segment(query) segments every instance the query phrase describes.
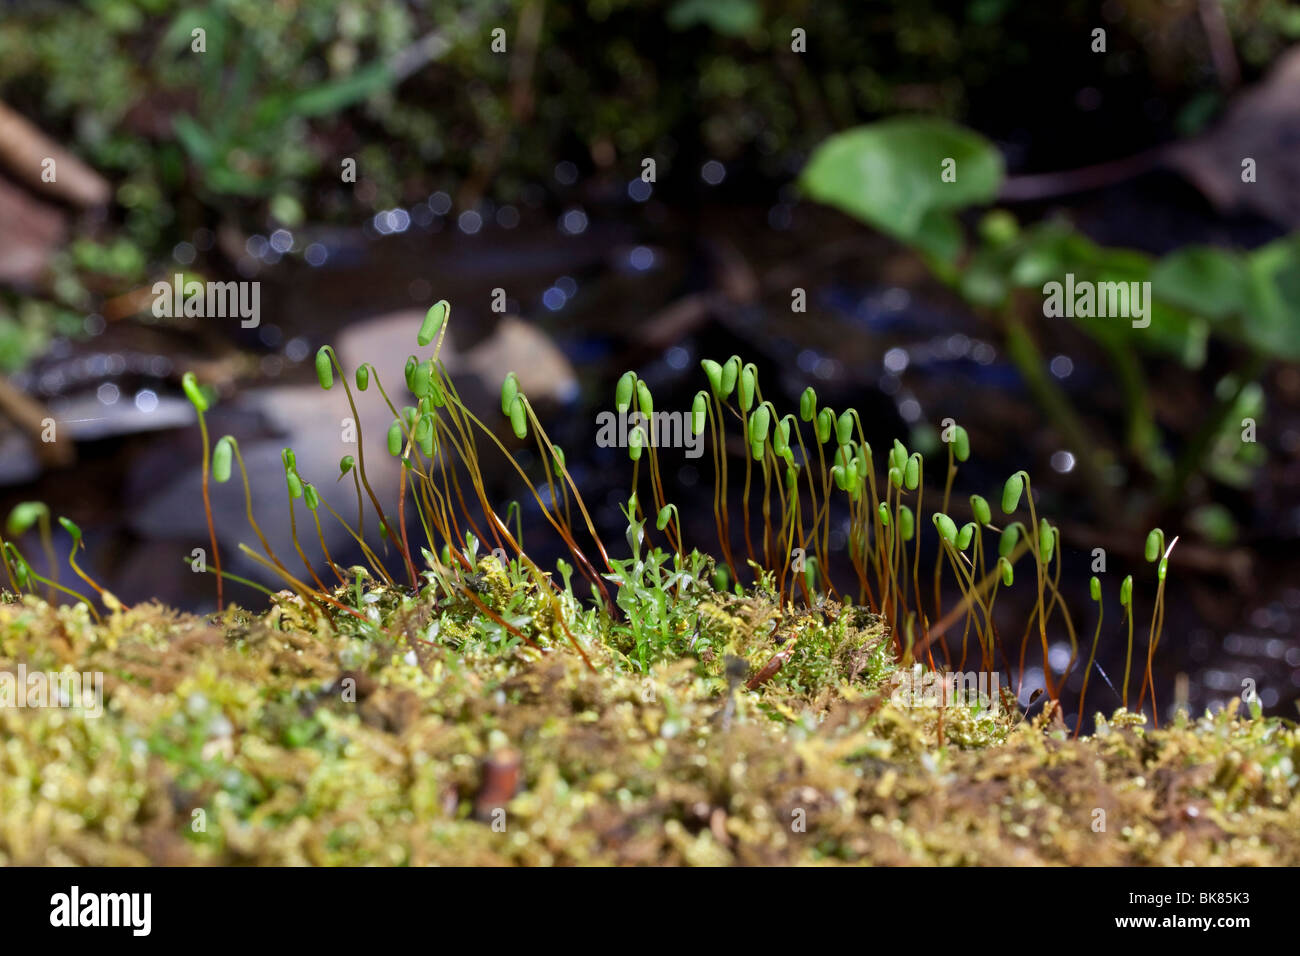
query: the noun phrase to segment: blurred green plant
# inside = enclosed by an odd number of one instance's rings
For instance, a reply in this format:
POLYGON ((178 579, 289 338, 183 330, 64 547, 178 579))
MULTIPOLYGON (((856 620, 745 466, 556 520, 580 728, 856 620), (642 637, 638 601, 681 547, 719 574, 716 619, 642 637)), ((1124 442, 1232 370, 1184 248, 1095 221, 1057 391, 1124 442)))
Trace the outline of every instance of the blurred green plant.
POLYGON ((1232 485, 1246 484, 1264 455, 1258 444, 1240 441, 1240 420, 1261 414, 1264 394, 1256 381, 1269 359, 1300 360, 1300 325, 1292 318, 1300 309, 1300 236, 1290 236, 1249 252, 1190 246, 1160 258, 1137 251, 1100 246, 1059 218, 1022 227, 1011 213, 998 208, 985 214, 969 237, 957 213, 994 202, 1003 177, 997 148, 977 134, 936 118, 895 118, 834 135, 813 154, 798 180, 806 195, 845 212, 916 249, 939 280, 950 286, 1000 330, 1008 353, 1044 412, 1076 451, 1097 502, 1107 499, 1102 472, 1119 451, 1093 435, 1076 407, 1050 376, 1031 330, 1035 313, 1042 316, 1044 285, 1073 274, 1075 283, 1150 282, 1149 324, 1139 328, 1122 318, 1076 317, 1069 319, 1104 353, 1122 390, 1126 419, 1126 451, 1157 479, 1166 501, 1178 497, 1192 475, 1205 472, 1232 485), (1184 436, 1179 459, 1169 458, 1166 438, 1154 418, 1150 380, 1138 356, 1170 358, 1193 370, 1203 367, 1210 335, 1242 354, 1238 368, 1218 381, 1215 407, 1196 433, 1184 436))

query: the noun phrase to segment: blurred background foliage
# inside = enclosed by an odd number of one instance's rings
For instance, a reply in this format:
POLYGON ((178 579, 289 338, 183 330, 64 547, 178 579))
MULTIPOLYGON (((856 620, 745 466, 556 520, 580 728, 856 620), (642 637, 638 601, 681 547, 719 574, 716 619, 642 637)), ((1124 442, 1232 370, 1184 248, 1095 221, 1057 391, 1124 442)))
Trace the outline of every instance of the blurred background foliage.
POLYGON ((1046 413, 1082 446, 1086 431, 1015 326, 1011 297, 1058 274, 1154 281, 1158 300, 1151 327, 1139 335, 1104 321, 1077 320, 1112 362, 1127 399, 1127 449, 1173 489, 1217 454, 1214 434, 1194 437, 1182 462, 1174 463, 1160 437, 1135 353, 1154 351, 1199 369, 1210 333, 1245 349, 1251 360, 1225 372, 1212 432, 1262 400, 1252 385, 1264 358, 1300 358, 1298 244, 1284 237, 1248 253, 1202 245, 1169 250, 1170 238, 1132 233, 1149 248, 1115 248, 1092 240, 1050 209, 1029 209, 1026 228, 1001 211, 976 228, 966 211, 995 201, 1010 168, 1057 169, 1104 162, 1207 129, 1237 85, 1255 80, 1300 33, 1300 10, 1282 0, 1111 0, 1100 5, 1076 0, 902 0, 849 5, 786 0, 589 0, 579 3, 370 0, 215 0, 92 0, 76 8, 57 2, 17 3, 0 24, 0 98, 112 181, 112 205, 82 216, 37 285, 0 290, 0 370, 15 371, 54 337, 78 334, 84 314, 170 270, 172 249, 199 234, 231 238, 205 264, 226 271, 244 236, 311 223, 348 227, 441 190, 463 210, 484 200, 510 204, 552 179, 557 159, 571 160, 577 179, 621 183, 639 175, 644 156, 658 163, 657 196, 681 204, 693 201, 691 171, 707 158, 726 163, 736 184, 763 196, 798 177, 806 194, 843 210, 914 249, 975 309, 992 315, 1046 413), (932 167, 943 157, 957 157, 962 173, 956 185, 937 182, 932 167), (1080 41, 1100 24, 1108 33, 1104 57, 1080 41), (338 188, 345 159, 358 163, 356 187, 338 188), (931 118, 856 126, 866 120, 919 112, 931 118), (507 56, 491 52, 491 30, 506 29, 507 56), (789 49, 796 29, 811 39, 804 53, 789 49), (1228 67, 1215 41, 1234 51, 1228 67))
MULTIPOLYGON (((0 23, 0 88, 6 101, 113 178, 127 238, 152 254, 218 215, 296 224, 304 218, 345 220, 355 212, 321 184, 337 180, 339 159, 354 156, 375 188, 361 199, 381 209, 456 183, 510 202, 526 182, 542 179, 559 155, 636 173, 642 156, 659 156, 661 164, 705 154, 777 178, 794 173, 800 157, 827 135, 862 118, 918 109, 973 123, 996 111, 1014 119, 1021 110, 1005 99, 1003 82, 1023 68, 1062 57, 1051 37, 1099 21, 1094 2, 1023 0, 912 0, 836 5, 797 0, 675 0, 597 0, 541 6, 536 0, 485 3, 306 0, 222 0, 205 5, 179 0, 89 0, 72 16, 64 3, 17 4, 0 23), (510 57, 485 55, 489 31, 498 25, 536 54, 528 81, 510 77, 510 57), (419 70, 421 41, 435 35, 450 45, 431 67, 419 70), (795 27, 815 38, 806 55, 791 54, 788 38, 795 27), (206 53, 191 56, 191 30, 206 30, 206 53)), ((1102 5, 1100 22, 1113 30, 1111 53, 1099 68, 1171 90, 1174 110, 1159 123, 1191 133, 1212 116, 1221 99, 1200 37, 1186 35, 1196 0, 1133 0, 1102 5)), ((1221 5, 1246 70, 1259 71, 1300 33, 1300 10, 1282 0, 1228 0, 1221 5)))
POLYGON ((110 206, 82 214, 39 282, 0 290, 0 369, 14 371, 55 337, 78 334, 86 314, 174 269, 172 250, 201 233, 231 238, 194 267, 228 272, 245 236, 308 224, 355 228, 379 211, 420 202, 438 189, 464 210, 483 202, 515 203, 540 185, 554 192, 556 161, 571 161, 578 181, 620 185, 639 175, 645 156, 658 162, 657 198, 686 207, 696 199, 694 172, 706 158, 726 163, 731 189, 767 197, 797 178, 806 195, 838 207, 918 252, 938 277, 999 329, 1046 413, 1081 445, 1084 429, 1015 328, 1013 298, 1060 273, 1154 281, 1158 302, 1150 330, 1078 320, 1113 366, 1127 399, 1126 448, 1171 489, 1212 458, 1225 468, 1215 435, 1193 437, 1184 461, 1175 463, 1159 433, 1136 354, 1153 352, 1199 370, 1212 335, 1248 356, 1222 370, 1214 430, 1262 399, 1253 385, 1263 359, 1299 357, 1297 244, 1277 230, 1263 233, 1255 251, 1234 251, 1134 227, 1122 244, 1086 234, 1048 204, 993 214, 978 226, 970 211, 996 201, 1008 172, 1065 169, 1114 160, 1209 129, 1237 88, 1255 82, 1300 34, 1300 9, 1282 0, 1107 0, 892 0, 855 5, 785 0, 588 0, 572 3, 355 0, 95 0, 79 5, 37 0, 11 5, 0 25, 0 99, 97 170, 113 184, 110 206), (939 183, 930 167, 949 155, 961 164, 958 184, 939 183), (357 185, 339 189, 343 160, 357 161, 357 185), (1084 39, 1099 26, 1108 32, 1104 57, 1084 39), (491 52, 491 31, 506 30, 507 55, 491 52), (808 36, 806 53, 789 48, 796 29, 808 36), (193 51, 196 28, 203 29, 203 53, 193 51), (928 120, 878 120, 918 112, 928 120))

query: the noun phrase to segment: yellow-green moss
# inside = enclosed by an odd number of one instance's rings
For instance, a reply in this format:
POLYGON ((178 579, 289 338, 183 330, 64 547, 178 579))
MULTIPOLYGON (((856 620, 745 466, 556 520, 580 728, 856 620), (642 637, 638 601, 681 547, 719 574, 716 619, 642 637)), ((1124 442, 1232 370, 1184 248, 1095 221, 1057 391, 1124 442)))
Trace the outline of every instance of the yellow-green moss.
POLYGON ((1128 714, 1100 724, 1095 736, 1075 741, 1047 720, 957 706, 909 709, 890 700, 899 679, 885 629, 868 612, 831 603, 781 618, 764 594, 699 596, 697 626, 674 637, 683 652, 640 673, 616 648, 598 614, 573 615, 569 623, 597 670, 589 670, 555 627, 553 600, 533 592, 517 595, 504 571, 479 562, 492 608, 536 616, 532 634, 544 652, 485 638, 482 619, 454 601, 434 610, 380 589, 366 605, 387 630, 367 633, 341 614, 329 622, 286 594, 263 616, 235 610, 208 620, 143 605, 94 627, 83 609, 53 608, 33 598, 0 604, 0 669, 102 671, 106 712, 96 719, 73 710, 0 708, 0 863, 166 864, 715 863, 867 862, 881 864, 1294 864, 1300 862, 1299 735, 1291 723, 1219 715, 1147 731, 1128 714), (760 684, 754 678, 784 650, 784 665, 760 684))

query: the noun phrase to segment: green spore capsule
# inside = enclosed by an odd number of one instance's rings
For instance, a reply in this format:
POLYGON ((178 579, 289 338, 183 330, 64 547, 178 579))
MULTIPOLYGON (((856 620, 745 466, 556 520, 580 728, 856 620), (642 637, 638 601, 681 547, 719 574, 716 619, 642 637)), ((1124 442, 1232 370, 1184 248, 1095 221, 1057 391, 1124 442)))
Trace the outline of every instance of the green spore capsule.
POLYGON ((654 405, 651 393, 648 387, 644 381, 638 380, 636 384, 636 392, 639 411, 648 418, 652 416, 654 412, 654 405))
POLYGON ((851 410, 846 410, 837 419, 835 428, 837 440, 841 445, 848 445, 852 439, 854 430, 854 420, 851 410))
POLYGON ((768 438, 771 422, 771 416, 768 404, 764 403, 757 408, 749 420, 749 438, 751 442, 761 444, 768 438))
POLYGON ((185 372, 182 378, 182 388, 185 395, 199 413, 205 412, 210 408, 208 400, 201 389, 193 372, 185 372))
POLYGON ((423 416, 418 420, 414 432, 415 439, 425 457, 432 458, 433 454, 433 420, 427 416, 423 416))
POLYGON ((282 448, 282 463, 287 471, 296 469, 296 456, 293 450, 289 447, 282 448))
POLYGON ((715 570, 712 576, 712 584, 716 592, 725 592, 729 589, 730 577, 728 569, 724 566, 718 566, 715 570))
POLYGON ((698 435, 703 433, 707 424, 708 398, 707 394, 701 389, 696 395, 692 404, 691 430, 693 434, 698 435))
POLYGON ((354 457, 349 455, 341 458, 339 466, 340 472, 340 477, 344 476, 354 467, 355 463, 354 457))
POLYGON ((509 418, 513 432, 518 439, 524 439, 527 435, 527 419, 525 401, 522 395, 517 397, 511 407, 509 418))
POLYGON ((566 468, 566 459, 563 449, 557 445, 553 445, 553 451, 554 455, 553 468, 556 477, 563 478, 566 468))
POLYGON ((933 516, 932 520, 940 534, 942 539, 950 545, 956 546, 958 531, 956 525, 949 516, 940 512, 936 512, 933 516))
POLYGON ((633 428, 628 435, 628 451, 630 460, 634 461, 638 461, 641 456, 644 442, 644 434, 640 428, 633 428))
POLYGON ((1150 563, 1153 563, 1159 559, 1163 550, 1163 544, 1164 538, 1163 531, 1159 528, 1154 528, 1148 535, 1145 542, 1145 560, 1150 563))
POLYGON ((970 545, 978 526, 973 522, 967 522, 960 530, 957 536, 956 545, 959 550, 965 552, 970 545))
POLYGON ((909 490, 915 490, 919 484, 920 466, 920 453, 911 456, 907 459, 904 471, 904 485, 909 490))
POLYGON ((991 524, 992 515, 990 506, 986 499, 979 495, 972 495, 970 498, 972 513, 976 521, 982 526, 987 526, 991 524))
POLYGON ((304 483, 303 487, 304 499, 304 503, 310 510, 314 512, 318 510, 320 504, 320 500, 317 492, 314 486, 309 483, 304 483))
POLYGON ((669 503, 659 510, 656 520, 656 526, 659 531, 663 532, 669 521, 676 513, 676 505, 669 503))
POLYGON ((898 521, 899 533, 903 541, 911 541, 915 532, 915 521, 914 514, 908 506, 904 505, 899 509, 898 521))
POLYGON ((616 385, 615 394, 615 406, 618 411, 623 412, 630 411, 632 399, 636 389, 636 378, 635 373, 628 371, 621 376, 616 385))
POLYGON ((722 372, 720 400, 726 400, 732 393, 736 387, 742 363, 739 357, 733 355, 723 366, 722 372))
POLYGON ((744 366, 740 374, 738 388, 738 403, 742 411, 747 412, 752 408, 755 396, 756 386, 756 368, 752 363, 744 366))
POLYGON ((400 456, 403 445, 403 432, 401 420, 396 419, 390 424, 387 435, 387 447, 389 454, 395 457, 400 456))
POLYGON ((1001 557, 1008 557, 1015 549, 1019 542, 1020 534, 1020 529, 1019 525, 1012 525, 1004 529, 1000 537, 998 550, 1001 557))
POLYGON ((509 372, 504 380, 501 389, 501 409, 503 414, 509 415, 510 411, 515 399, 519 393, 519 382, 517 376, 514 372, 509 372))
POLYGON ((889 527, 891 523, 891 518, 889 510, 886 503, 882 502, 878 505, 877 516, 883 527, 889 527))
POLYGON ((23 588, 27 587, 29 580, 29 568, 26 561, 17 552, 13 546, 6 541, 5 548, 10 557, 10 561, 13 566, 15 578, 15 582, 19 588, 23 588))
POLYGON ((223 437, 217 443, 214 449, 212 460, 212 475, 214 480, 219 483, 224 483, 228 481, 231 475, 232 463, 232 446, 230 437, 223 437))
POLYGON ((1132 584, 1133 582, 1132 575, 1127 575, 1121 585, 1120 596, 1121 605, 1127 607, 1131 605, 1132 591, 1132 584))
POLYGON ((319 384, 325 390, 330 390, 334 383, 332 363, 328 348, 323 346, 317 351, 315 359, 315 369, 319 384))
POLYGON ((82 538, 82 532, 79 526, 66 517, 60 516, 58 519, 59 524, 73 537, 75 541, 80 542, 82 538))
POLYGON ((415 391, 414 377, 419 366, 419 361, 414 355, 410 355, 407 360, 404 369, 404 376, 408 389, 413 392, 415 391))
POLYGON ((811 421, 817 413, 817 397, 813 387, 807 387, 801 395, 800 402, 800 418, 806 423, 811 421))
POLYGON ((417 342, 421 347, 429 345, 437 335, 449 314, 450 307, 446 300, 440 300, 428 309, 417 335, 417 342))
POLYGON ((967 432, 962 426, 956 426, 954 433, 953 452, 957 461, 964 462, 968 460, 970 453, 969 437, 967 432))
POLYGON ((1040 520, 1039 537, 1039 549, 1043 563, 1051 562, 1054 552, 1056 536, 1055 531, 1050 525, 1045 517, 1040 520))
POLYGON ((750 445, 751 455, 754 461, 760 462, 763 460, 765 451, 765 442, 758 440, 751 440, 750 445))
POLYGON ((43 517, 48 516, 50 510, 43 502, 29 501, 19 503, 11 511, 7 521, 6 528, 10 535, 16 537, 23 535, 43 517))
POLYGON ((790 422, 794 420, 792 416, 787 416, 778 422, 772 433, 774 453, 783 458, 790 452, 789 444, 790 422))
POLYGON ((1002 580, 1003 584, 1008 587, 1012 586, 1014 581, 1014 572, 1012 564, 1004 557, 999 557, 998 562, 998 566, 1001 572, 1002 580))
POLYGON ((819 443, 824 445, 829 441, 836 421, 834 414, 829 408, 823 408, 818 414, 816 421, 816 432, 819 443))
POLYGON ((1166 580, 1167 571, 1168 565, 1167 558, 1161 557, 1158 567, 1158 579, 1162 582, 1166 580))
POLYGON ((1024 487, 1023 478, 1017 473, 1008 478, 1004 486, 1001 505, 1004 514, 1012 514, 1017 510, 1024 487))
POLYGON ((293 499, 299 499, 303 497, 304 493, 301 480, 295 470, 286 471, 286 476, 287 486, 290 494, 293 499))
POLYGON ((711 393, 721 399, 723 368, 720 364, 713 360, 709 359, 705 359, 701 361, 701 366, 705 374, 711 393))
POLYGON ((359 391, 364 392, 368 389, 369 379, 369 363, 364 363, 356 368, 355 377, 356 384, 359 391))
POLYGON ((890 462, 891 466, 899 468, 901 470, 905 467, 909 454, 905 446, 896 438, 893 443, 890 462))
POLYGON ((418 366, 413 376, 411 391, 417 398, 422 399, 429 397, 431 390, 431 379, 429 363, 425 362, 418 366))
POLYGON ((1090 595, 1092 599, 1097 602, 1101 602, 1101 583, 1099 578, 1094 574, 1090 579, 1090 595))
POLYGON ((888 478, 891 484, 896 488, 902 488, 905 476, 903 470, 897 467, 891 467, 888 472, 888 478))

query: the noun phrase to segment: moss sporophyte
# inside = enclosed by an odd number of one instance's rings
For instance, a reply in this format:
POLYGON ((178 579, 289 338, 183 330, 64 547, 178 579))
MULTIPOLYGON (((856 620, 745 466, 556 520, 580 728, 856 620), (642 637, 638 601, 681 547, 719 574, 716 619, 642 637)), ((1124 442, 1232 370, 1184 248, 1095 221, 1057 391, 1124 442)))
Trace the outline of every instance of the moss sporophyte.
MULTIPOLYGON (((31 501, 14 509, 0 542, 6 591, 0 595, 0 660, 54 673, 66 664, 105 676, 102 715, 63 712, 57 728, 41 710, 0 708, 9 751, 72 793, 50 805, 49 786, 6 791, 0 861, 241 862, 783 862, 834 859, 888 862, 1300 862, 1294 835, 1296 732, 1280 721, 1174 717, 1164 728, 1143 729, 1154 676, 1171 542, 1155 529, 1144 550, 1155 584, 1149 622, 1139 629, 1137 574, 1119 587, 1127 665, 1114 695, 1125 706, 1078 741, 1063 727, 1066 680, 1082 670, 1074 737, 1096 692, 1105 586, 1090 582, 1096 621, 1086 654, 1061 585, 1063 546, 1025 471, 959 505, 952 492, 971 440, 954 422, 937 461, 898 442, 873 450, 856 411, 825 408, 810 387, 787 414, 766 395, 758 371, 738 357, 706 362, 688 423, 711 457, 714 545, 687 540, 696 503, 669 500, 657 442, 630 439, 624 539, 607 547, 562 451, 553 443, 516 375, 507 375, 490 422, 468 408, 439 355, 452 310, 440 302, 422 322, 399 396, 371 364, 347 370, 327 345, 315 361, 320 387, 343 390, 357 423, 357 392, 383 404, 391 418, 380 445, 402 465, 382 498, 371 477, 364 435, 328 481, 288 447, 279 457, 292 546, 274 547, 258 521, 246 460, 235 436, 207 436, 211 394, 190 374, 182 383, 199 416, 205 489, 239 478, 251 545, 238 548, 284 588, 276 593, 223 567, 215 532, 209 540, 220 611, 200 620, 145 603, 128 609, 80 566, 81 528, 31 501), (1221 838, 1175 845, 1161 836, 1173 796, 1143 789, 1160 767, 1182 766, 1192 753, 1218 768, 1175 799, 1217 809, 1221 838), (490 454, 506 464, 565 555, 543 570, 525 548, 522 506, 494 507, 483 470, 490 454), (999 595, 1022 587, 1031 610, 1008 637, 999 595), (68 562, 92 594, 58 582, 56 533, 69 535, 68 562), (253 615, 229 602, 234 586, 264 591, 271 610, 253 615), (1097 803, 1124 811, 1126 824, 1098 837, 1089 809, 1097 803), (31 533, 45 550, 48 576, 35 570, 19 545, 31 533), (344 531, 361 563, 345 566, 325 529, 344 531), (1052 812, 987 814, 988 806, 1039 805, 1048 795, 1052 812), (1069 660, 1048 652, 1048 631, 1069 635, 1069 660), (1045 675, 1025 710, 1026 669, 1034 663, 1045 675), (162 839, 141 828, 177 807, 162 839), (73 733, 75 772, 55 773, 73 733), (1009 769, 992 783, 984 772, 991 752, 1009 769), (40 832, 42 850, 8 835, 40 832), (130 761, 96 761, 89 754, 136 754, 130 761), (1095 835, 1085 854, 1074 830, 1095 835)), ((649 386, 630 371, 617 380, 615 406, 658 415, 649 386)))
MULTIPOLYGON (((356 455, 343 457, 334 484, 350 483, 355 504, 332 505, 319 484, 300 474, 292 448, 283 449, 282 463, 297 572, 276 554, 255 518, 248 473, 235 436, 210 440, 205 416, 213 396, 188 372, 181 383, 198 416, 203 448, 203 494, 219 611, 225 607, 225 582, 261 587, 223 570, 208 485, 242 478, 247 522, 261 549, 240 544, 240 550, 283 583, 312 618, 373 633, 380 626, 365 589, 398 589, 398 582, 439 609, 468 602, 479 624, 502 636, 502 647, 536 654, 560 640, 592 668, 591 647, 599 632, 626 653, 622 665, 643 671, 673 655, 681 624, 668 609, 678 603, 690 609, 698 593, 769 594, 778 631, 815 608, 861 606, 879 619, 899 665, 961 674, 977 658, 982 674, 1004 674, 1019 695, 1028 662, 1037 660, 1049 706, 1058 709, 1067 678, 1082 661, 1072 610, 1061 593, 1062 555, 1057 528, 1038 513, 1029 474, 1018 470, 1001 487, 999 522, 985 497, 971 495, 965 522, 952 515, 954 479, 972 451, 966 430, 946 420, 937 509, 926 497, 926 458, 895 439, 879 467, 856 410, 823 408, 813 387, 802 391, 796 413, 783 414, 765 397, 757 369, 737 356, 701 362, 705 384, 663 443, 648 425, 674 413, 655 409, 650 389, 632 370, 620 376, 613 396, 622 421, 635 414, 635 425, 609 442, 625 448, 631 462, 626 538, 630 558, 616 559, 599 535, 581 491, 513 372, 502 383, 500 409, 516 439, 535 445, 537 465, 525 469, 498 434, 465 405, 440 356, 452 308, 443 300, 429 309, 414 338, 432 353, 407 358, 404 383, 415 404, 399 408, 372 365, 345 370, 329 345, 318 351, 314 368, 323 390, 341 385, 358 424, 355 394, 375 390, 393 418, 386 432, 386 452, 400 461, 395 515, 387 513, 366 471, 366 443, 358 425, 356 455), (664 444, 684 444, 688 438, 711 451, 716 558, 705 545, 687 546, 679 503, 669 502, 658 456, 664 444), (562 586, 525 551, 517 502, 501 518, 489 497, 480 463, 484 454, 502 455, 569 556, 558 567, 562 586), (1033 604, 1018 647, 1008 647, 994 613, 1000 592, 1015 586, 1017 566, 1026 563, 1033 604), (332 558, 321 521, 337 522, 361 551, 364 566, 343 568, 332 558), (1071 650, 1064 665, 1050 654, 1048 628, 1064 628, 1071 650), (923 588, 919 566, 922 548, 936 551, 931 582, 923 588), (313 535, 325 560, 318 567, 299 541, 300 530, 313 535), (832 548, 832 518, 848 517, 845 544, 832 548), (596 603, 588 606, 574 595, 574 575, 586 581, 596 603), (945 570, 961 595, 954 607, 944 608, 945 570), (373 512, 383 546, 366 540, 367 511, 373 512), (749 452, 737 463, 728 450, 735 435, 749 452), (484 590, 485 560, 500 585, 484 590), (411 513, 418 521, 418 538, 407 525, 411 513)), ((1157 580, 1136 704, 1154 703, 1152 660, 1160 639, 1168 548, 1158 528, 1145 543, 1157 580)), ((91 600, 36 572, 11 539, 0 547, 11 590, 68 594, 98 613, 91 600)), ((7 530, 12 538, 39 524, 48 559, 52 546, 48 511, 30 502, 13 510, 7 530)), ((1128 707, 1133 652, 1134 592, 1130 575, 1119 592, 1129 635, 1121 700, 1128 707)), ((1082 707, 1096 659, 1103 603, 1102 584, 1092 579, 1097 622, 1079 696, 1082 707)), ((121 609, 75 562, 81 532, 67 519, 59 519, 74 541, 70 564, 111 612, 121 609)), ((798 628, 755 669, 780 671, 801 639, 798 628)))

